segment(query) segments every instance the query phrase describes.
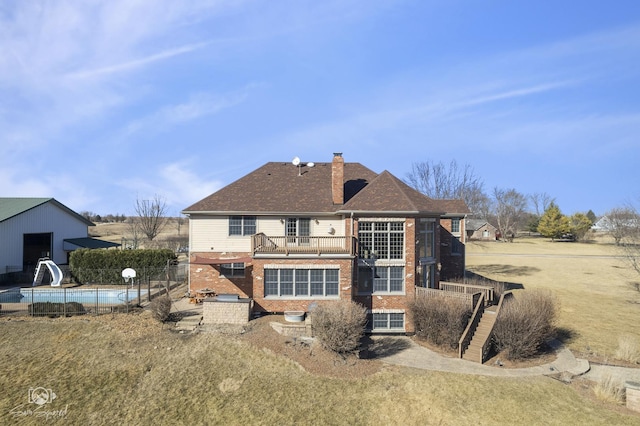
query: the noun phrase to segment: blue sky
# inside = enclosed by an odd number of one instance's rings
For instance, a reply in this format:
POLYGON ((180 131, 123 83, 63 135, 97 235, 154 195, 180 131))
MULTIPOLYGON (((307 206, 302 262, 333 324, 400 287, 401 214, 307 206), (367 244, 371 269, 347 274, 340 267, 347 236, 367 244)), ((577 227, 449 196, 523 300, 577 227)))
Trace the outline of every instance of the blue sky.
POLYGON ((523 193, 544 192, 554 197, 565 214, 591 209, 598 214, 640 197, 640 1, 402 1, 386 0, 198 1, 118 0, 102 1, 2 1, 0 7, 0 196, 52 196, 76 211, 132 214, 136 199, 164 196, 170 214, 177 212, 269 161, 331 161, 333 152, 343 152, 346 161, 362 163, 378 173, 386 169, 404 179, 415 161, 468 163, 483 180, 488 193, 495 187, 514 188, 523 193))

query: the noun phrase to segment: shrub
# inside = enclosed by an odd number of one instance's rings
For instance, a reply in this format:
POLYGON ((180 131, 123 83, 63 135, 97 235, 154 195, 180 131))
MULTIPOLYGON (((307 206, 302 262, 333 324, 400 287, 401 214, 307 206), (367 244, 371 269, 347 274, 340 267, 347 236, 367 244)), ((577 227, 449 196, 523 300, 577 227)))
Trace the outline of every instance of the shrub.
POLYGON ((159 296, 153 299, 150 304, 149 307, 152 313, 153 317, 157 320, 161 322, 165 322, 169 318, 171 307, 172 302, 170 296, 166 295, 159 296))
POLYGON ((557 301, 549 291, 522 291, 517 298, 511 298, 504 301, 493 330, 494 342, 498 351, 503 353, 507 359, 515 360, 528 358, 538 353, 546 340, 552 336, 554 331, 554 324, 557 313, 557 301))
POLYGON ((124 268, 131 267, 137 271, 137 280, 143 282, 160 277, 165 278, 167 263, 176 259, 175 252, 166 249, 106 250, 79 249, 71 252, 69 265, 73 279, 80 283, 123 283, 121 272, 124 268))
POLYGON ((409 305, 409 309, 412 316, 416 331, 417 336, 439 346, 451 348, 457 348, 459 340, 464 330, 473 311, 467 302, 461 299, 440 297, 422 297, 416 299, 409 305))
POLYGON ((50 302, 36 302, 28 306, 28 311, 31 316, 46 316, 55 317, 64 315, 69 316, 86 314, 86 310, 82 304, 77 302, 58 303, 50 302))
POLYGON ((614 379, 611 375, 607 375, 597 382, 593 390, 598 399, 608 402, 619 404, 624 403, 625 393, 625 387, 621 382, 614 379))
POLYGON ((337 302, 318 306, 312 313, 312 324, 314 336, 317 337, 319 341, 324 348, 339 354, 344 355, 354 353, 359 349, 362 336, 363 338, 367 318, 366 313, 366 308, 355 302, 348 300, 342 300, 337 302))
POLYGON ((615 358, 621 360, 629 362, 635 364, 640 362, 640 347, 636 338, 632 336, 626 335, 618 338, 618 347, 615 354, 615 358))

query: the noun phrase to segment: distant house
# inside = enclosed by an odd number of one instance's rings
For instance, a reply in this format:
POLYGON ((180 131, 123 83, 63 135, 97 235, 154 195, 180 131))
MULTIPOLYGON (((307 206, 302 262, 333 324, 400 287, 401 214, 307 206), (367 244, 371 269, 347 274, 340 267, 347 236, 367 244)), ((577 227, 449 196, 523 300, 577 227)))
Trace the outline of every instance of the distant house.
POLYGON ((69 253, 79 248, 106 248, 120 245, 88 237, 88 227, 95 225, 80 214, 75 212, 53 198, 0 198, 0 267, 0 278, 7 278, 7 274, 18 272, 32 272, 40 258, 47 257, 57 264, 68 264, 69 253))
POLYGON ((443 277, 451 278, 464 275, 465 218, 469 208, 460 200, 434 200, 415 190, 387 171, 378 174, 359 163, 345 163, 341 153, 335 153, 331 163, 294 164, 283 162, 270 162, 187 208, 182 212, 189 217, 190 259, 189 288, 191 292, 210 289, 219 294, 233 294, 254 300, 254 311, 263 312, 309 311, 316 305, 344 299, 357 301, 367 308, 369 315, 368 328, 373 332, 413 332, 413 325, 407 312, 409 303, 416 298, 417 287, 438 288, 443 277))
POLYGON ((606 215, 597 220, 591 229, 595 231, 601 231, 610 232, 618 230, 622 228, 638 228, 640 225, 640 219, 637 214, 630 212, 626 213, 618 214, 611 217, 606 215))
POLYGON ((485 220, 473 219, 468 219, 466 222, 467 239, 472 240, 497 240, 497 228, 495 227, 485 220))

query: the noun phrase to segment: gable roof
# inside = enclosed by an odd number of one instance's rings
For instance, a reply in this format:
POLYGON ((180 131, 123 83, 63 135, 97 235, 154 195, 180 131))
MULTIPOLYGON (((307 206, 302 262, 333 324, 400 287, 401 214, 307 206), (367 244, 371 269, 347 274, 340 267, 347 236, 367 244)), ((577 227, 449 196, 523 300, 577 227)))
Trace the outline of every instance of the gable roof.
MULTIPOLYGON (((331 163, 315 163, 314 167, 302 166, 298 168, 290 163, 270 162, 189 207, 184 209, 183 213, 254 213, 334 213, 337 207, 333 204, 331 178, 332 179, 331 163)), ((378 175, 359 163, 344 163, 344 196, 347 201, 378 175)))
POLYGON ((415 215, 422 214, 439 215, 455 213, 464 214, 468 213, 468 209, 462 200, 437 200, 427 197, 387 171, 377 174, 359 163, 344 163, 344 205, 333 205, 332 188, 332 163, 317 163, 312 167, 305 166, 297 167, 290 163, 270 162, 183 210, 183 214, 272 214, 343 213, 358 212, 362 214, 388 214, 415 215))
POLYGON ((466 229, 476 231, 485 225, 485 224, 490 227, 495 229, 496 228, 487 221, 488 220, 478 219, 467 219, 466 224, 466 229))
POLYGON ((14 198, 0 198, 0 223, 46 203, 50 202, 71 215, 76 217, 80 221, 84 222, 89 226, 94 226, 94 224, 81 215, 75 212, 53 198, 23 198, 18 197, 14 198))
POLYGON ((436 201, 427 197, 400 180, 389 172, 385 170, 374 179, 370 184, 365 187, 342 207, 339 211, 346 212, 356 211, 359 212, 368 213, 383 212, 404 214, 435 213, 441 214, 444 213, 436 201))

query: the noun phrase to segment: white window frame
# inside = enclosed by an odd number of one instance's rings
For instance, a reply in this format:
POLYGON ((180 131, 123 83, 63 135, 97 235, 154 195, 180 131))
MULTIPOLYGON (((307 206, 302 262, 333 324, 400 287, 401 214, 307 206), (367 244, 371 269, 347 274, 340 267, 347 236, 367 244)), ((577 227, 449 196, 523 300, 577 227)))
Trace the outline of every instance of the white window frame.
POLYGON ((245 263, 239 262, 234 263, 220 264, 220 277, 234 277, 238 278, 241 277, 245 277, 245 267, 246 269, 245 263), (225 273, 225 270, 229 271, 229 273, 225 273))
POLYGON ((405 265, 391 265, 387 264, 383 265, 369 265, 365 263, 360 263, 358 267, 358 294, 371 294, 382 295, 386 294, 393 295, 405 295, 405 265), (400 270, 402 279, 401 290, 391 290, 392 275, 391 270, 400 270), (363 271, 372 272, 370 273, 376 275, 369 280, 363 281, 361 275, 363 271), (385 279, 386 289, 384 290, 376 290, 377 285, 381 283, 382 279, 385 279), (380 271, 385 271, 385 277, 380 277, 380 271))
POLYGON ((404 311, 400 310, 374 310, 368 314, 368 320, 367 327, 370 332, 374 333, 379 332, 379 333, 390 332, 404 332, 406 329, 406 315, 404 311), (392 327, 392 323, 398 323, 399 317, 402 322, 402 326, 392 327), (387 325, 382 327, 380 326, 376 327, 376 321, 379 325, 383 319, 387 325))
POLYGON ((228 225, 228 236, 247 236, 254 235, 257 231, 257 220, 256 216, 247 216, 236 215, 232 216, 229 216, 228 225), (234 232, 232 234, 232 227, 236 228, 236 227, 240 226, 240 233, 234 232), (237 220, 240 219, 240 225, 232 224, 232 220, 237 220), (250 222, 253 221, 252 225, 250 222), (253 232, 250 231, 253 230, 253 232))
POLYGON ((451 218, 451 233, 455 235, 460 235, 461 231, 461 219, 459 218, 451 218))
POLYGON ((405 258, 405 249, 406 237, 405 222, 400 220, 361 220, 358 225, 358 238, 360 242, 360 251, 359 256, 364 259, 369 259, 373 258, 387 260, 401 260, 405 258), (397 245, 393 245, 393 236, 401 235, 402 239, 400 246, 400 257, 395 256, 396 252, 392 249, 397 249, 397 245), (371 230, 362 230, 365 224, 371 224, 371 230), (402 229, 398 230, 390 229, 395 225, 400 225, 402 229), (385 224, 387 229, 383 230, 375 228, 385 224), (384 256, 381 249, 386 249, 388 255, 384 256))
POLYGON ((293 267, 285 266, 264 268, 264 297, 267 299, 293 299, 297 300, 304 299, 338 299, 340 296, 340 270, 336 268, 302 267, 301 266, 293 267), (299 292, 298 282, 297 278, 306 272, 307 277, 306 281, 307 289, 307 293, 299 292), (314 294, 313 287, 314 282, 316 285, 320 282, 314 279, 318 272, 322 272, 322 294, 314 294), (267 276, 275 272, 276 277, 277 294, 267 294, 269 286, 273 284, 269 281, 273 278, 267 276), (336 286, 337 294, 328 294, 327 284, 332 284, 336 286), (336 280, 328 281, 327 272, 336 273, 336 280), (291 292, 287 290, 290 282, 291 292), (290 273, 291 281, 287 279, 290 273), (288 287, 283 287, 284 283, 288 287))

